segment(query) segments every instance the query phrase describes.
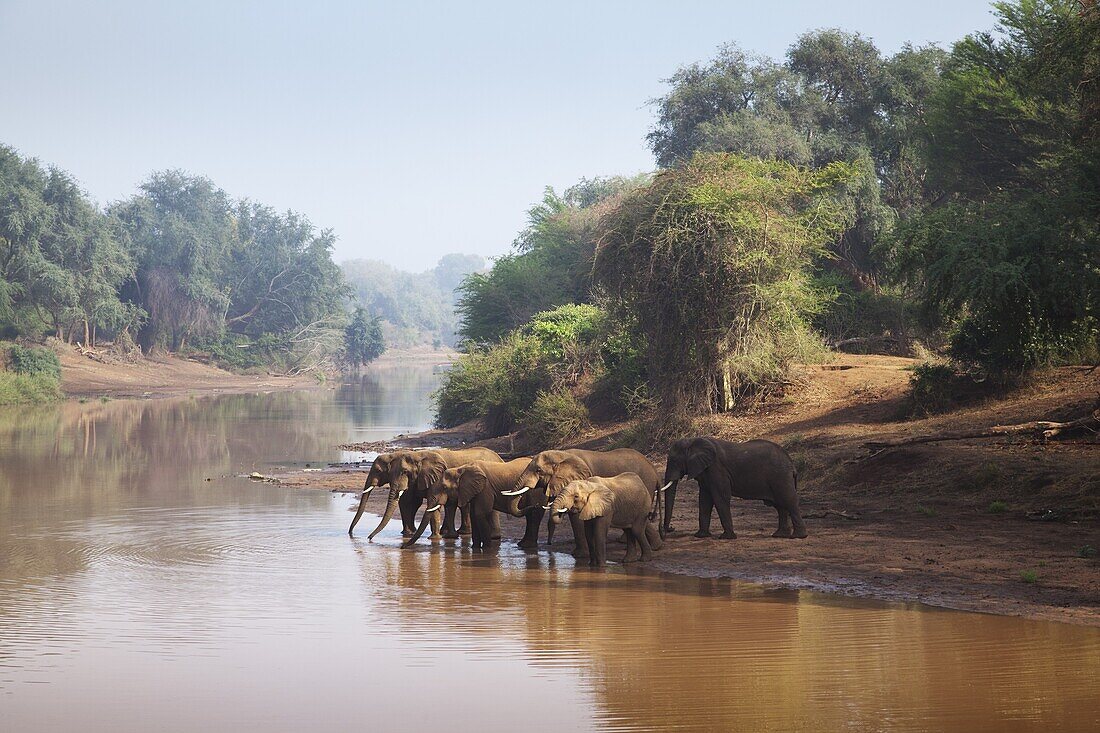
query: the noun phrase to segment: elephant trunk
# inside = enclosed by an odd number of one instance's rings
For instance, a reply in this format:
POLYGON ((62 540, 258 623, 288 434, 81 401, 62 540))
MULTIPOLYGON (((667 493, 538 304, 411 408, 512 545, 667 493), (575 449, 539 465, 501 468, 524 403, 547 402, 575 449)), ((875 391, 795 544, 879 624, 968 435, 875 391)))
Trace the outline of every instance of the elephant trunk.
POLYGON ((435 507, 427 509, 424 513, 420 523, 415 532, 402 545, 403 549, 409 547, 416 543, 428 526, 432 517, 433 513, 440 509, 438 503, 435 507))
POLYGON ((355 515, 348 530, 349 535, 351 535, 356 525, 364 512, 367 501, 374 488, 375 487, 366 487, 363 492, 355 515))
POLYGON ((664 512, 663 522, 661 526, 662 530, 666 532, 670 529, 674 506, 678 479, 672 481, 663 492, 664 496, 663 508, 664 512))
POLYGON ((384 529, 392 518, 398 506, 398 503, 401 492, 395 489, 391 488, 389 495, 389 499, 384 513, 378 525, 370 534, 368 539, 371 540, 384 529))

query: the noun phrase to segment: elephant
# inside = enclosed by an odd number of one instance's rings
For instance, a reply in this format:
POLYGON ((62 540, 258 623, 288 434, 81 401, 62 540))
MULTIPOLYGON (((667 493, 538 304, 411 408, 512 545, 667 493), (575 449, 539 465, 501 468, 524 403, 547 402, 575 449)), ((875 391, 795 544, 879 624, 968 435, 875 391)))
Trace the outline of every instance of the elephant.
POLYGON ((666 534, 674 531, 670 525, 678 480, 693 477, 699 485, 699 528, 694 537, 710 537, 712 510, 716 508, 724 531, 720 539, 736 538, 732 523, 730 504, 732 496, 747 499, 758 499, 777 509, 779 525, 773 537, 804 538, 808 535, 798 507, 797 472, 790 457, 782 447, 771 441, 759 440, 737 443, 706 437, 680 439, 670 446, 665 474, 665 500, 664 529, 666 534))
POLYGON ((389 477, 391 464, 403 451, 380 453, 374 460, 366 478, 358 507, 348 531, 350 536, 364 512, 367 501, 374 489, 389 484, 389 477))
MULTIPOLYGON (((461 465, 477 460, 501 463, 502 459, 494 452, 485 448, 470 448, 458 450, 439 449, 435 450, 404 451, 391 461, 389 479, 390 488, 387 506, 378 525, 367 538, 372 539, 385 528, 400 505, 403 526, 403 534, 410 535, 415 531, 415 514, 429 489, 442 479, 443 472, 449 467, 461 465)), ((443 536, 440 531, 441 521, 437 514, 433 513, 432 522, 432 538, 437 539, 443 536)))
MULTIPOLYGON (((528 524, 523 538, 519 543, 520 547, 530 549, 537 546, 539 525, 551 500, 571 481, 588 479, 594 476, 613 477, 625 472, 636 473, 653 494, 658 486, 656 471, 643 454, 631 449, 619 449, 608 451, 594 451, 578 449, 544 451, 536 455, 516 481, 512 491, 504 494, 514 498, 511 514, 524 513, 528 524)), ((584 540, 584 526, 576 514, 569 514, 575 545, 574 556, 578 558, 589 557, 588 544, 584 540)))
POLYGON ((602 567, 606 561, 606 543, 610 527, 622 528, 627 536, 628 547, 623 563, 651 560, 652 549, 659 549, 661 542, 655 530, 650 527, 649 517, 653 499, 653 490, 635 473, 622 473, 609 478, 595 476, 589 479, 571 481, 555 497, 552 506, 556 514, 570 513, 583 523, 583 536, 589 550, 590 566, 602 567), (650 537, 656 538, 656 545, 651 547, 650 537))
POLYGON ((422 534, 428 522, 428 514, 439 510, 440 506, 455 501, 460 508, 469 507, 472 529, 472 547, 477 548, 488 548, 493 541, 501 539, 501 534, 497 512, 513 513, 513 499, 501 493, 511 488, 529 462, 530 458, 519 458, 503 463, 477 461, 445 471, 443 479, 428 491, 426 498, 428 507, 414 535, 405 542, 403 547, 412 546, 422 534))

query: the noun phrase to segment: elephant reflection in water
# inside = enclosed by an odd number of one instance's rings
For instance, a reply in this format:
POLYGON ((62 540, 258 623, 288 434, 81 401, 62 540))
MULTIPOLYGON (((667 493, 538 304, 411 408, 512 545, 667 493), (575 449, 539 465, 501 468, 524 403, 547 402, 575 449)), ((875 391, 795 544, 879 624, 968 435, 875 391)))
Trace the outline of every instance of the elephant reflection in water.
MULTIPOLYGON (((777 650, 796 648, 802 607, 789 602, 798 595, 792 591, 759 592, 754 618, 765 622, 737 628, 731 603, 734 585, 728 580, 670 577, 639 570, 555 573, 551 565, 573 565, 569 556, 485 555, 457 546, 425 552, 379 552, 359 547, 366 590, 385 610, 385 616, 413 639, 432 627, 456 636, 522 642, 529 665, 560 671, 566 658, 576 667, 595 696, 597 718, 613 720, 624 729, 650 730, 667 725, 716 730, 740 729, 746 713, 766 709, 768 721, 796 721, 797 708, 760 704, 758 680, 701 651, 709 647, 757 643, 763 634, 777 650)), ((494 715, 523 715, 523 704, 517 701, 514 711, 496 707, 494 715)), ((544 694, 539 677, 530 678, 530 695, 544 694)), ((778 651, 771 665, 794 665, 778 651)), ((471 639, 470 648, 492 648, 471 639)), ((799 675, 792 670, 792 687, 799 675)))

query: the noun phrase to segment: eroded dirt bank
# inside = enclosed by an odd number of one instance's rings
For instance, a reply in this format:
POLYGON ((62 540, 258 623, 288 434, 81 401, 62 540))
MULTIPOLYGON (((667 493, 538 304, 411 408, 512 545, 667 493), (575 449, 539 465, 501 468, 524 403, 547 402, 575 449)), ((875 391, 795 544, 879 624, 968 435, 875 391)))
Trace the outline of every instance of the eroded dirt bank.
MULTIPOLYGON (((833 364, 800 368, 803 386, 780 401, 746 414, 721 416, 703 421, 698 431, 734 440, 765 436, 786 446, 799 468, 803 510, 811 536, 803 541, 772 539, 776 514, 762 505, 734 500, 735 540, 697 539, 697 495, 693 482, 681 483, 674 520, 676 531, 651 566, 655 569, 700 576, 718 576, 900 601, 917 601, 944 607, 1100 626, 1100 472, 1100 443, 1090 434, 1056 441, 1020 436, 927 443, 871 454, 864 442, 1041 420, 1061 420, 1085 411, 1100 391, 1100 373, 1066 368, 1044 377, 1036 386, 1005 399, 917 421, 903 417, 909 360, 890 357, 841 356, 833 364)), ((357 493, 363 478, 362 470, 345 467, 280 477, 283 484, 357 493)), ((410 437, 407 442, 417 445, 453 443, 471 438, 468 431, 410 437)), ((614 442, 621 425, 595 429, 581 445, 600 448, 614 442)), ((564 526, 553 549, 568 552, 572 538, 564 526)), ((519 537, 521 521, 505 520, 505 535, 519 537)), ((495 449, 508 451, 508 438, 489 442, 495 449)), ((652 455, 661 470, 664 455, 652 455)))

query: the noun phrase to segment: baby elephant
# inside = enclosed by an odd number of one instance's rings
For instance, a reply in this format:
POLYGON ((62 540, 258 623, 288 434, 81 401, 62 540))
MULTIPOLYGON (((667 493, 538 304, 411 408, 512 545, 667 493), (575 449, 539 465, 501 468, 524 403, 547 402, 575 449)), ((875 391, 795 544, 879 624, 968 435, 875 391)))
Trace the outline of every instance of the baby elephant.
POLYGON ((622 473, 610 478, 594 477, 584 480, 576 480, 568 483, 555 499, 552 506, 556 514, 573 513, 583 522, 585 539, 589 552, 590 566, 603 566, 606 560, 606 542, 610 527, 622 528, 629 544, 623 563, 639 560, 648 561, 654 549, 659 549, 661 542, 657 529, 649 524, 648 515, 653 505, 653 493, 636 473, 622 473))

